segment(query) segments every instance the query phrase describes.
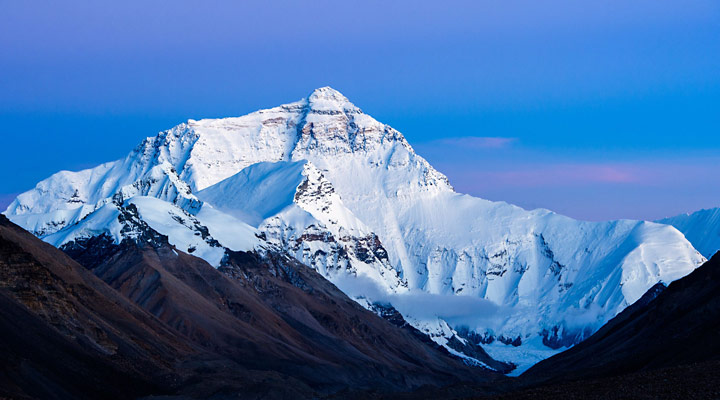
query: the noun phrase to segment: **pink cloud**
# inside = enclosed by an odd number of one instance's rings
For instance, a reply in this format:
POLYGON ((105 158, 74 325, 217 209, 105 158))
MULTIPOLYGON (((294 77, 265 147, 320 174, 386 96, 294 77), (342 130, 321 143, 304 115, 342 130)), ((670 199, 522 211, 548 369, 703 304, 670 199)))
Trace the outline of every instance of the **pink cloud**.
POLYGON ((543 166, 528 166, 522 170, 479 173, 496 181, 500 180, 507 184, 514 184, 523 186, 530 185, 541 185, 591 183, 632 183, 641 181, 646 174, 638 168, 624 164, 572 164, 568 163, 543 166))
POLYGON ((470 169, 466 172, 455 177, 465 181, 474 181, 485 187, 489 185, 496 186, 512 187, 561 186, 589 184, 595 183, 618 184, 627 184, 648 183, 653 181, 653 171, 639 166, 620 163, 596 163, 592 164, 574 163, 560 163, 547 165, 531 164, 523 164, 518 168, 497 171, 486 171, 475 169, 470 169))
POLYGON ((436 141, 436 143, 453 146, 458 146, 468 148, 490 148, 494 149, 501 148, 505 148, 510 146, 517 141, 517 138, 501 137, 487 137, 469 136, 467 137, 456 137, 440 139, 436 141))
POLYGON ((717 161, 709 162, 702 160, 678 160, 634 162, 598 162, 592 163, 570 162, 562 162, 546 164, 536 163, 523 163, 492 165, 488 167, 478 164, 463 166, 455 165, 449 169, 448 175, 453 178, 477 188, 488 187, 580 187, 586 184, 604 184, 631 185, 647 187, 673 187, 691 182, 716 181, 715 175, 711 173, 719 167, 717 161))

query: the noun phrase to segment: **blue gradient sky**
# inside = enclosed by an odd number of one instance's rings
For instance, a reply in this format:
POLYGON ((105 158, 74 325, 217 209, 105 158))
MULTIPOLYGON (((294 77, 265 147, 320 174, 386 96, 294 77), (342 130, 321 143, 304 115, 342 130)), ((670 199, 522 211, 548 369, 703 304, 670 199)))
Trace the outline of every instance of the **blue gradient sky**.
POLYGON ((4 150, 0 159, 0 208, 39 180, 60 169, 76 170, 122 157, 143 138, 190 118, 233 116, 299 99, 319 86, 333 86, 374 117, 402 131, 419 152, 448 177, 458 190, 494 200, 505 200, 527 208, 544 207, 582 219, 638 218, 652 219, 720 204, 720 1, 702 1, 473 1, 413 2, 409 1, 291 2, 118 2, 114 5, 74 2, 0 1, 0 133, 4 150))

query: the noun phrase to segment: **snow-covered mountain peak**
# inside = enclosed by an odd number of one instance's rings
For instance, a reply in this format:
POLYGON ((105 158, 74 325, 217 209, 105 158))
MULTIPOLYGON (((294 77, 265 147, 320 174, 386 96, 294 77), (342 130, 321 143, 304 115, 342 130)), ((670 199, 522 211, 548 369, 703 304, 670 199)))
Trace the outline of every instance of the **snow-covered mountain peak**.
POLYGON ((343 95, 338 91, 328 86, 316 89, 308 96, 307 101, 308 107, 311 113, 332 113, 363 113, 360 109, 353 104, 343 95))

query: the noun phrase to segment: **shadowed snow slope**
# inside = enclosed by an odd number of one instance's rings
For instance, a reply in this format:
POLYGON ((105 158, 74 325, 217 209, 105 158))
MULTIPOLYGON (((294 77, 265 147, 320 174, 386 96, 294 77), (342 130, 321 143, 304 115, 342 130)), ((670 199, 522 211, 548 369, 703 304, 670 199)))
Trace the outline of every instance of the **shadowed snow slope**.
POLYGON ((704 209, 693 213, 680 215, 663 219, 656 222, 671 225, 681 231, 697 250, 704 256, 708 258, 712 256, 715 252, 720 251, 720 208, 715 208, 711 209, 704 209))
POLYGON ((235 118, 192 120, 147 139, 122 160, 79 172, 60 172, 39 183, 36 188, 19 196, 5 211, 12 220, 57 245, 63 244, 51 234, 79 229, 88 213, 100 213, 108 203, 122 204, 133 203, 147 223, 171 237, 184 237, 182 245, 195 245, 199 254, 215 266, 219 264, 211 244, 234 247, 215 231, 236 225, 260 246, 279 248, 317 270, 371 309, 374 302, 392 303, 399 296, 427 299, 416 294, 432 295, 434 304, 445 304, 432 314, 405 301, 400 312, 439 343, 447 345, 456 334, 455 328, 467 328, 476 344, 502 339, 505 343, 559 347, 572 345, 594 331, 659 281, 670 282, 687 274, 705 260, 679 232, 671 226, 639 221, 581 222, 544 210, 529 211, 501 202, 493 202, 456 193, 445 177, 414 152, 401 133, 363 113, 338 92, 328 87, 317 89, 307 99, 235 118), (144 214, 142 204, 131 199, 137 196, 154 197, 187 214, 182 220, 197 219, 205 228, 204 243, 192 244, 163 218, 144 214), (456 296, 466 296, 494 303, 493 312, 453 314, 456 296), (226 224, 202 224, 207 209, 229 216, 226 224))

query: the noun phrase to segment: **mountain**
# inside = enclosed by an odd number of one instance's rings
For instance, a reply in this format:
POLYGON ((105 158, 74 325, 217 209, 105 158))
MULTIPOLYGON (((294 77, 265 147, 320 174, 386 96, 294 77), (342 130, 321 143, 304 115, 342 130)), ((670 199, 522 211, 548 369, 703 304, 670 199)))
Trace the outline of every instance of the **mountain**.
POLYGON ((0 216, 0 333, 3 358, 0 364, 0 395, 15 398, 131 398, 147 395, 178 395, 182 398, 236 398, 239 392, 246 398, 315 398, 340 391, 370 389, 381 392, 408 390, 424 385, 441 386, 450 382, 494 380, 503 377, 486 369, 470 367, 409 326, 401 328, 362 308, 313 270, 281 254, 229 253, 223 266, 216 269, 203 260, 178 250, 169 244, 166 238, 135 217, 133 224, 137 237, 116 243, 106 234, 79 241, 65 251, 82 262, 82 266, 59 250, 43 242, 0 216))
POLYGON ((720 343, 716 340, 720 332, 720 252, 710 260, 687 276, 670 284, 665 290, 661 285, 649 292, 638 302, 622 312, 585 341, 568 350, 539 363, 522 375, 524 379, 545 383, 570 380, 603 378, 638 372, 672 368, 702 368, 703 363, 717 364, 720 359, 720 343))
POLYGON ((679 232, 670 226, 648 222, 624 220, 598 223, 578 221, 544 210, 527 211, 507 203, 488 201, 455 192, 445 177, 417 154, 400 132, 366 114, 336 90, 325 87, 299 101, 235 118, 192 120, 148 138, 123 159, 83 171, 57 173, 21 195, 4 212, 10 219, 56 246, 72 246, 76 241, 106 234, 116 243, 136 233, 116 222, 133 212, 179 249, 196 254, 219 268, 227 251, 279 252, 298 260, 320 272, 351 297, 381 316, 389 304, 409 323, 469 362, 484 363, 465 353, 459 343, 485 347, 492 356, 519 364, 517 372, 563 347, 577 343, 636 300, 657 282, 670 282, 688 274, 705 260, 679 232))
POLYGON ((684 214, 659 220, 656 222, 673 226, 685 235, 685 236, 700 253, 707 258, 711 257, 715 252, 720 251, 720 208, 714 208, 712 209, 705 209, 692 213, 684 214))

